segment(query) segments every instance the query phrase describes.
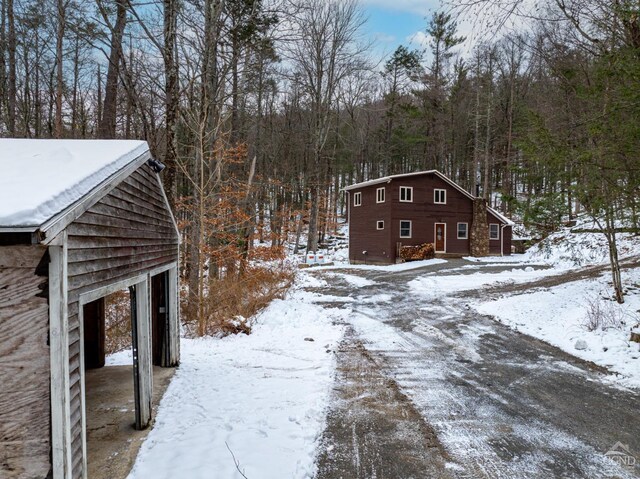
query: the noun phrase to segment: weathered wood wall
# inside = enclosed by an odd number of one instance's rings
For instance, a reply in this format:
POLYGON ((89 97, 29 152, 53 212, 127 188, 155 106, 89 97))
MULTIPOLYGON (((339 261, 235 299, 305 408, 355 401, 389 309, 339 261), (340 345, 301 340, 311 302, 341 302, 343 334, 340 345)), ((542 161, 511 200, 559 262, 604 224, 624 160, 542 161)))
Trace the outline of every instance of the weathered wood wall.
POLYGON ((177 261, 179 240, 157 176, 148 165, 144 164, 135 172, 70 225, 67 229, 68 239, 69 325, 69 336, 71 419, 73 478, 82 478, 82 433, 80 387, 80 342, 78 312, 78 299, 81 294, 142 274, 156 267, 177 261))
POLYGON ((5 246, 0 248, 0 477, 4 479, 26 479, 46 477, 50 470, 50 379, 48 333, 47 269, 48 265, 47 248, 40 246, 5 246))

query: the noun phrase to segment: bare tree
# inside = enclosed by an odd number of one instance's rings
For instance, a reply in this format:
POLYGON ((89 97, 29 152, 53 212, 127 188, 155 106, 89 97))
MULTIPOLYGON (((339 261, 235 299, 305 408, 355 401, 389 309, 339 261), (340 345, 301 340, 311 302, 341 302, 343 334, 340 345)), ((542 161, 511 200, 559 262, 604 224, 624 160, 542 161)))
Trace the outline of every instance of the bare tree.
POLYGON ((331 129, 332 109, 335 103, 337 89, 340 83, 355 70, 363 67, 363 57, 364 47, 358 44, 360 30, 365 20, 356 0, 317 2, 313 0, 305 0, 299 12, 293 19, 296 37, 289 45, 287 53, 293 65, 295 75, 305 94, 310 112, 310 125, 311 165, 309 173, 310 204, 307 251, 316 251, 318 243, 318 219, 321 189, 325 184, 327 163, 325 155, 325 146, 331 129))

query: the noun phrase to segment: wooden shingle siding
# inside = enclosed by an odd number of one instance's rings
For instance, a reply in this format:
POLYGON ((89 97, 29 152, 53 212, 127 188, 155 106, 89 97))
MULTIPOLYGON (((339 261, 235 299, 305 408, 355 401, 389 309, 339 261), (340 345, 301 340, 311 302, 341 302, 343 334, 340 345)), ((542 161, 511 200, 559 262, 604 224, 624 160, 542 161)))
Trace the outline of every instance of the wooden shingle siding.
POLYGON ((0 247, 0 385, 0 477, 4 479, 20 478, 25 479, 46 477, 51 467, 50 416, 49 384, 50 380, 48 334, 47 272, 41 266, 46 263, 46 248, 38 246, 18 246, 14 247, 0 247))
POLYGON ((80 332, 78 320, 78 301, 81 294, 142 274, 154 268, 172 263, 177 261, 179 240, 157 176, 148 165, 144 164, 136 171, 67 227, 69 308, 69 342, 72 454, 74 479, 82 478, 82 426, 80 392, 80 332))

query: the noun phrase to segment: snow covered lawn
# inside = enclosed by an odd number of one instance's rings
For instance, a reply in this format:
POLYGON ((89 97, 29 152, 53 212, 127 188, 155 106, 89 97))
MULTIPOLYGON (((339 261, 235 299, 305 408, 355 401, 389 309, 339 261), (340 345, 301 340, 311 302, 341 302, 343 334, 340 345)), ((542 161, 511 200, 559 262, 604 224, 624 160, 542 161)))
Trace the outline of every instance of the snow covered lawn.
POLYGON ((619 305, 611 299, 612 289, 609 283, 609 274, 603 274, 597 278, 567 283, 545 290, 507 297, 474 306, 482 314, 491 315, 517 330, 548 342, 571 354, 605 367, 620 374, 619 382, 629 386, 640 387, 640 344, 629 341, 631 328, 640 320, 640 269, 623 272, 623 284, 635 286, 632 293, 626 295, 625 304, 619 305), (589 331, 586 324, 588 309, 598 301, 601 308, 611 317, 624 321, 624 325, 589 331))
POLYGON ((181 364, 160 405, 155 425, 142 447, 129 479, 221 478, 230 479, 243 477, 235 465, 249 478, 273 479, 314 477, 316 444, 324 428, 325 416, 335 369, 334 349, 344 334, 343 327, 333 323, 347 313, 338 309, 330 311, 311 303, 316 297, 297 289, 284 300, 276 300, 258 316, 251 335, 237 335, 224 338, 183 339, 181 345, 181 364))

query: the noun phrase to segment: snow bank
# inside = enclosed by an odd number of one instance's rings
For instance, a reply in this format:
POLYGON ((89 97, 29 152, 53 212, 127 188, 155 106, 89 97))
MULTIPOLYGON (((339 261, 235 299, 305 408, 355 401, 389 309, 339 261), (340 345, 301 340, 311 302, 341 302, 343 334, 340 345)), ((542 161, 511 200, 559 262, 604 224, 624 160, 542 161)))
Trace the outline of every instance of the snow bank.
POLYGON ((238 468, 249 478, 273 479, 314 477, 314 461, 317 442, 324 428, 325 415, 335 368, 335 359, 332 351, 343 336, 343 327, 332 323, 346 315, 344 311, 329 312, 311 302, 316 296, 298 290, 284 300, 276 300, 258 316, 251 336, 240 335, 223 338, 183 339, 181 345, 181 365, 161 402, 154 427, 142 447, 129 479, 220 478, 231 479, 243 477, 236 467, 233 457, 238 461, 238 468))
MULTIPOLYGON (((607 263, 609 259, 608 254, 608 246, 605 235, 599 232, 579 232, 599 228, 592 220, 582 217, 574 228, 565 227, 554 233, 532 247, 527 251, 526 256, 532 261, 541 261, 547 264, 566 267, 583 266, 607 263)), ((640 237, 627 233, 618 233, 616 239, 620 258, 634 254, 640 254, 640 237)))
MULTIPOLYGON (((606 273, 597 279, 578 281, 561 285, 542 291, 508 297, 474 306, 480 313, 494 316, 501 321, 517 330, 548 342, 571 354, 608 368, 622 375, 621 382, 626 385, 640 387, 640 344, 629 341, 631 328, 640 320, 640 297, 637 293, 627 295, 625 304, 620 305, 610 300, 611 290, 606 273), (615 308, 617 316, 625 319, 626 325, 620 329, 611 328, 604 330, 588 331, 585 324, 590 301, 603 300, 598 298, 605 298, 611 308, 615 308), (585 341, 585 345, 576 344, 580 340, 585 341), (586 347, 585 349, 576 349, 576 345, 586 347)), ((640 280, 640 268, 623 273, 624 284, 638 284, 640 280)))
POLYGON ((0 226, 38 226, 77 201, 110 176, 150 149, 146 142, 129 140, 62 140, 0 139, 0 166, 3 172, 0 176, 0 226))

